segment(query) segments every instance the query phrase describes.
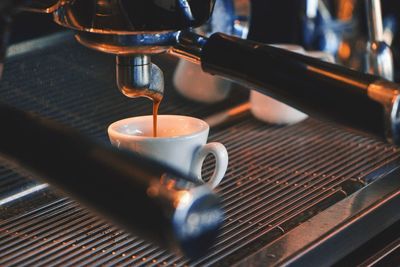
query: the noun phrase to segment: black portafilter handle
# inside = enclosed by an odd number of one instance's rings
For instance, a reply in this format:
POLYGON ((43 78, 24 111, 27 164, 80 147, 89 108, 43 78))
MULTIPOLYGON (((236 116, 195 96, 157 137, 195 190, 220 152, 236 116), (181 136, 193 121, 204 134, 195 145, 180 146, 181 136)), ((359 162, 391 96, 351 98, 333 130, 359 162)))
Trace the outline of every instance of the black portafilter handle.
POLYGON ((253 86, 253 89, 290 105, 312 116, 333 121, 343 125, 362 130, 386 138, 396 145, 400 145, 399 96, 399 86, 379 77, 362 73, 337 65, 275 47, 230 36, 216 32, 203 45, 200 58, 203 70, 208 73, 220 75, 253 86))
POLYGON ((0 104, 0 120, 1 124, 0 155, 7 160, 14 162, 34 172, 40 178, 77 199, 101 215, 105 216, 134 234, 167 248, 178 249, 191 258, 195 258, 205 254, 215 239, 223 218, 219 198, 205 185, 192 184, 190 178, 160 163, 129 152, 120 151, 111 147, 99 144, 70 129, 49 120, 0 104), (182 178, 191 186, 178 188, 173 186, 175 181, 180 182, 182 178))

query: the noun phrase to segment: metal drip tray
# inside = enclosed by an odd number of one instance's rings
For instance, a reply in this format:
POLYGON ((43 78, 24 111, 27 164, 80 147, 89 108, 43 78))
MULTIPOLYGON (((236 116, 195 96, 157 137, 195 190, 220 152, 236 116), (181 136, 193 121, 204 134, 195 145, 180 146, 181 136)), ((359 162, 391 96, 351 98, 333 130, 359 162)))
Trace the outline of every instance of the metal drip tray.
MULTIPOLYGON (((192 261, 163 250, 126 233, 96 217, 77 203, 48 189, 39 194, 33 194, 29 201, 23 199, 1 206, 0 235, 0 266, 79 266, 93 265, 120 266, 157 266, 232 265, 268 245, 278 241, 300 225, 357 191, 364 188, 369 182, 394 170, 399 158, 398 150, 373 138, 310 119, 296 125, 285 127, 267 125, 256 120, 248 114, 212 129, 209 140, 222 142, 227 147, 230 158, 228 171, 217 192, 222 197, 226 216, 224 225, 216 243, 205 257, 192 261)), ((151 104, 146 100, 128 100, 115 89, 113 58, 81 47, 68 34, 54 38, 46 49, 31 49, 11 57, 0 90, 2 100, 21 109, 34 111, 79 129, 86 134, 104 142, 108 142, 105 129, 110 122, 129 116, 151 113, 151 104)), ((160 114, 186 114, 205 118, 247 100, 246 92, 235 90, 227 101, 211 106, 189 102, 176 94, 171 84, 166 84, 167 96, 160 109, 160 114)), ((31 180, 29 174, 11 166, 4 166, 0 171, 0 197, 4 198, 38 184, 31 180)), ((165 57, 159 59, 159 64, 166 73, 166 81, 170 81, 175 61, 165 57)), ((214 163, 209 159, 203 170, 205 174, 210 174, 214 163)))

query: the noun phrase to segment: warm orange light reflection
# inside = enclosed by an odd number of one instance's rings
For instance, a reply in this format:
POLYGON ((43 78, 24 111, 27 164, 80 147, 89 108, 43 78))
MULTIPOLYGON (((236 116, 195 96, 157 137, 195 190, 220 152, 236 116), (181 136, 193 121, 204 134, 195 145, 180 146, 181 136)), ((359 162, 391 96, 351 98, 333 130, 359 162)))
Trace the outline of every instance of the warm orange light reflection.
POLYGON ((192 194, 187 191, 180 191, 179 193, 178 191, 176 198, 174 202, 174 207, 176 208, 181 205, 188 205, 190 203, 192 196, 190 195, 192 194))
POLYGON ((352 79, 341 76, 330 72, 325 70, 310 66, 308 66, 307 69, 312 72, 320 74, 324 76, 329 77, 338 81, 344 82, 345 83, 350 84, 356 87, 363 88, 364 88, 364 84, 356 81, 352 79))
POLYGON ((354 4, 353 0, 340 0, 338 4, 338 13, 337 15, 340 20, 350 20, 352 17, 353 16, 354 4))
POLYGON ((338 52, 338 55, 341 60, 348 60, 350 57, 351 53, 351 49, 349 43, 345 42, 342 42, 340 45, 338 52))
POLYGON ((229 110, 228 113, 231 116, 237 115, 249 110, 250 110, 251 105, 250 102, 246 102, 248 103, 245 103, 229 110))

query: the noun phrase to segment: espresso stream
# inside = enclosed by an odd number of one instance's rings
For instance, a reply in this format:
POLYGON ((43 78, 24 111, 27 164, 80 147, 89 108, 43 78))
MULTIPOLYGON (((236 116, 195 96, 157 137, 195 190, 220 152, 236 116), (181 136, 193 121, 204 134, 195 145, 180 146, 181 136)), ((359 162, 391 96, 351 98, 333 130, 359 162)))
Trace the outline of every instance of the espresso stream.
POLYGON ((157 121, 158 111, 161 101, 162 100, 154 99, 153 100, 153 137, 157 137, 157 121))

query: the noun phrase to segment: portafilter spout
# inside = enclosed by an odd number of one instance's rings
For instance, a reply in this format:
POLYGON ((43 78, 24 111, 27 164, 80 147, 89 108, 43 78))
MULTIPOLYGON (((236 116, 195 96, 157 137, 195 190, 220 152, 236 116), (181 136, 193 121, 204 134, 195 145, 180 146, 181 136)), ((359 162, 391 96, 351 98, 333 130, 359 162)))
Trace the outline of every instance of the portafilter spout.
POLYGON ((163 73, 157 65, 151 63, 150 55, 132 55, 128 56, 116 56, 116 77, 119 90, 126 96, 131 98, 142 97, 146 97, 156 102, 161 101, 164 91, 164 80, 163 73))

